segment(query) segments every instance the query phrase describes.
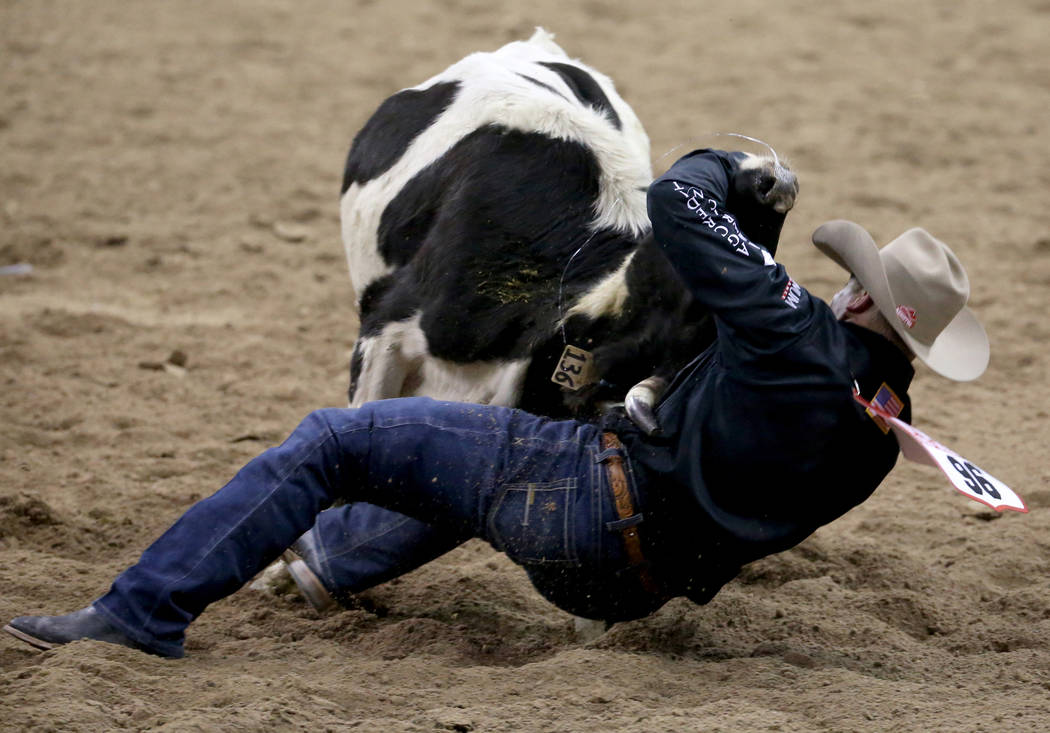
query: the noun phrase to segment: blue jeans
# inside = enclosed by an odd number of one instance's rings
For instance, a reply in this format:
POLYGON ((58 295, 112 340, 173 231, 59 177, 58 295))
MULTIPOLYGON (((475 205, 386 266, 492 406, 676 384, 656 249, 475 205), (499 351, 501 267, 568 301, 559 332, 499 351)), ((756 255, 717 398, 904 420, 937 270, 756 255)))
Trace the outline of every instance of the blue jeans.
POLYGON ((316 524, 298 541, 304 542, 309 555, 309 564, 319 575, 326 588, 341 600, 406 573, 457 547, 473 535, 446 531, 404 514, 363 502, 356 502, 323 510, 318 516, 316 524))
MULTIPOLYGON (((140 561, 117 577, 108 593, 93 603, 96 609, 134 641, 165 655, 181 653, 186 627, 211 603, 239 589, 315 523, 318 513, 339 499, 374 505, 416 519, 427 532, 408 534, 402 554, 393 543, 383 547, 390 559, 366 581, 374 583, 413 568, 472 537, 482 537, 524 567, 541 593, 570 612, 597 618, 634 618, 652 611, 664 601, 642 596, 635 573, 629 569, 604 466, 598 426, 574 421, 555 421, 508 408, 408 398, 370 403, 358 409, 324 409, 310 414, 281 445, 256 456, 220 491, 194 505, 142 554, 140 561)), ((635 507, 643 504, 635 489, 635 507)))

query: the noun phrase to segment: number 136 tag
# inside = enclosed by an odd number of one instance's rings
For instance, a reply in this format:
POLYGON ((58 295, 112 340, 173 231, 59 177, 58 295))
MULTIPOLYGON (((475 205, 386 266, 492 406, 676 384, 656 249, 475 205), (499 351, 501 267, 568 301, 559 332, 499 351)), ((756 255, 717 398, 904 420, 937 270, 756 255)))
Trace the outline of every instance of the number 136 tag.
POLYGON ((905 458, 926 465, 941 469, 955 488, 965 495, 998 511, 1008 509, 1024 513, 1029 512, 1023 500, 1011 489, 1002 482, 916 428, 868 403, 855 394, 857 399, 882 417, 894 432, 905 458))
POLYGON ((551 378, 552 381, 571 391, 576 391, 596 381, 594 372, 593 353, 571 345, 566 345, 551 378))

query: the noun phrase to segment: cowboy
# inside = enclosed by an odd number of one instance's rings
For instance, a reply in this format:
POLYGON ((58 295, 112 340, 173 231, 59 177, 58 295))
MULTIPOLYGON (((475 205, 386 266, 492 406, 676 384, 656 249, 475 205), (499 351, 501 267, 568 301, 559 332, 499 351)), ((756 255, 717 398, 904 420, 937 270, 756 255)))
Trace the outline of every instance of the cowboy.
POLYGON ((705 149, 682 158, 649 188, 649 211, 655 237, 694 296, 714 314, 719 337, 675 378, 653 416, 658 429, 650 433, 616 412, 599 424, 541 418, 519 410, 414 398, 379 401, 354 409, 324 409, 310 414, 283 443, 254 458, 220 491, 194 505, 91 605, 67 615, 16 617, 4 630, 42 649, 84 638, 121 644, 166 657, 182 657, 185 630, 207 605, 237 590, 310 528, 319 512, 336 500, 367 503, 411 517, 413 531, 396 533, 374 553, 361 584, 408 571, 471 537, 482 537, 524 567, 536 588, 553 603, 578 616, 613 621, 643 617, 678 595, 704 604, 749 561, 787 549, 869 497, 895 463, 900 449, 882 418, 864 408, 857 396, 909 421, 913 357, 952 380, 974 380, 987 366, 989 350, 986 334, 966 305, 970 288, 963 268, 949 247, 921 229, 911 229, 880 249, 861 226, 842 220, 825 223, 812 236, 817 248, 850 273, 849 282, 828 306, 796 283, 768 252, 742 235, 725 204, 743 155, 705 149))

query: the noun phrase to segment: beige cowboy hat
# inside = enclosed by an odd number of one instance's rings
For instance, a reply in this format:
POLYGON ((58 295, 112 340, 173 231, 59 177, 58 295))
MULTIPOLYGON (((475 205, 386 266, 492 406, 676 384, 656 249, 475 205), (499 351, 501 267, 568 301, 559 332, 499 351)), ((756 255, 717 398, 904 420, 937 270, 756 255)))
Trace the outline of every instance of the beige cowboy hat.
POLYGON ((871 235, 859 225, 845 220, 833 220, 822 225, 813 233, 812 240, 819 250, 857 278, 882 314, 918 358, 939 374, 957 381, 970 381, 985 372, 989 359, 989 343, 986 333, 974 314, 966 306, 970 291, 968 278, 959 260, 948 246, 920 228, 909 229, 880 250, 871 235))

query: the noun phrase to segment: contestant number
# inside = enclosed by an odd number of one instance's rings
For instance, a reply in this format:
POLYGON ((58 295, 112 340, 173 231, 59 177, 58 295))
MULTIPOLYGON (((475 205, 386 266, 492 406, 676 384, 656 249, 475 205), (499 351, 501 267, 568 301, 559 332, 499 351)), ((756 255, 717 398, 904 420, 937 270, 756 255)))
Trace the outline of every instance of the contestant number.
POLYGON ((593 354, 586 350, 568 344, 563 351, 551 379, 555 383, 571 391, 575 391, 594 382, 593 369, 593 354))
POLYGON ((1001 499, 1001 495, 994 485, 983 473, 978 467, 968 461, 959 459, 951 455, 946 455, 947 459, 952 466, 961 476, 966 487, 975 494, 979 496, 986 494, 992 498, 997 500, 1001 499))

